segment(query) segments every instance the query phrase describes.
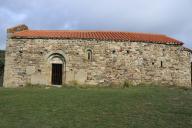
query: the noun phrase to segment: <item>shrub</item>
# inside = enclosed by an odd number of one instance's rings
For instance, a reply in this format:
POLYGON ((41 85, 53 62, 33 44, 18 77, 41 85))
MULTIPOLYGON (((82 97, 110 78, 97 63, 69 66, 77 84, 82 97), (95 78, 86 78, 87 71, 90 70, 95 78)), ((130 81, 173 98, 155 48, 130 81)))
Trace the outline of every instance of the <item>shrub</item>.
POLYGON ((5 63, 5 61, 0 59, 0 68, 3 68, 5 63))

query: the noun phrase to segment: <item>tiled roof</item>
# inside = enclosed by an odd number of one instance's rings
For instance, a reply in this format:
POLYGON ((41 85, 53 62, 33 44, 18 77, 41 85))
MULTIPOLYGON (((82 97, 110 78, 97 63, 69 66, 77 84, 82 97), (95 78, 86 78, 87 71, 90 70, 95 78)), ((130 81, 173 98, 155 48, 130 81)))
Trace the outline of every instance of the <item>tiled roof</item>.
POLYGON ((172 44, 181 45, 184 43, 182 42, 177 40, 169 37, 165 35, 153 34, 138 33, 124 32, 116 32, 98 31, 79 31, 61 30, 26 30, 22 31, 16 32, 12 34, 12 38, 21 38, 43 39, 50 39, 48 38, 55 39, 90 39, 103 40, 120 41, 124 41, 143 42, 157 43, 172 44))

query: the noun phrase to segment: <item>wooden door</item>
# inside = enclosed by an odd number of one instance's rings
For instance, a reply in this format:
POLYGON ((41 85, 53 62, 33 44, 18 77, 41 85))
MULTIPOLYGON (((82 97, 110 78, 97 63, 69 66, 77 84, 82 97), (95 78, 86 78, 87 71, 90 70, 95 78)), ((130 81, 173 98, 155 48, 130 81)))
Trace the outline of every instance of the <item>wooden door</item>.
POLYGON ((62 64, 52 64, 52 85, 62 85, 62 66, 63 68, 62 64))

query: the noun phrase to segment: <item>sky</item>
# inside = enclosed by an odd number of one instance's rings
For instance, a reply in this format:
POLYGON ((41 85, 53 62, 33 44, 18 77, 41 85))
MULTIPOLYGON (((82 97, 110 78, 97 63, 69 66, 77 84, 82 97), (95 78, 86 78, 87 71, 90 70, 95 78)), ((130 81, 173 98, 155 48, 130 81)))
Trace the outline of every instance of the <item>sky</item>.
POLYGON ((192 48, 192 0, 0 0, 0 49, 5 49, 6 43, 6 29, 15 26, 19 24, 26 24, 30 29, 61 30, 103 30, 137 32, 164 34, 177 39, 184 42, 186 47, 192 48))

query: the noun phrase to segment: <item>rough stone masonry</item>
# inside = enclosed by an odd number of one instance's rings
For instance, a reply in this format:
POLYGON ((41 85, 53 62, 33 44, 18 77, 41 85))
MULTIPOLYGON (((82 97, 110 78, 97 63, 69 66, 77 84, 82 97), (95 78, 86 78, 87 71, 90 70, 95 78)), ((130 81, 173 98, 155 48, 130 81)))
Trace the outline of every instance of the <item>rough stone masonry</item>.
POLYGON ((191 50, 183 47, 183 43, 179 41, 164 35, 139 33, 119 32, 91 31, 43 30, 29 30, 26 25, 20 25, 9 29, 7 31, 8 36, 6 49, 5 62, 4 87, 15 87, 24 86, 28 84, 55 85, 63 85, 72 82, 76 82, 79 84, 107 86, 113 84, 120 84, 126 81, 130 82, 135 85, 146 83, 151 83, 165 85, 185 86, 190 87, 191 85, 191 50))

